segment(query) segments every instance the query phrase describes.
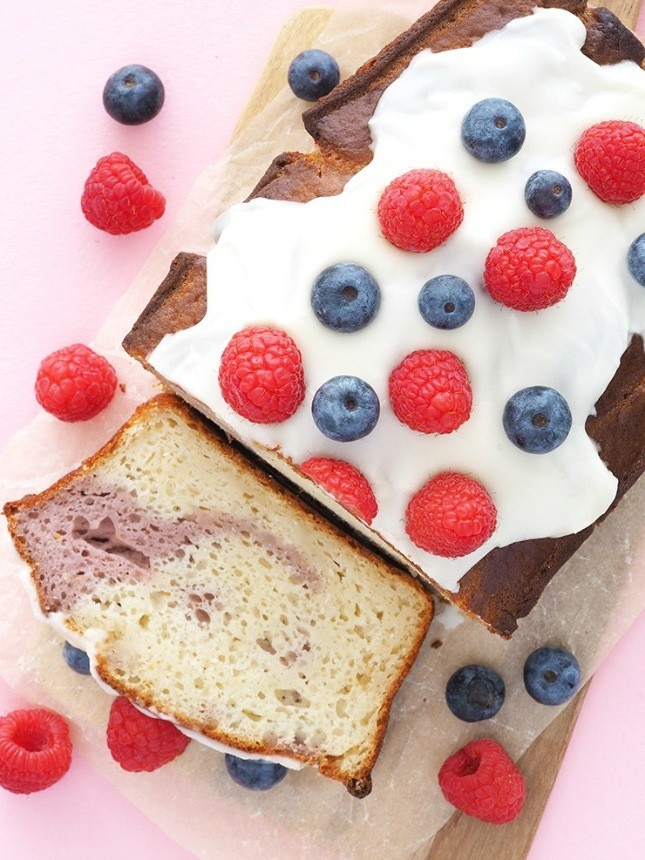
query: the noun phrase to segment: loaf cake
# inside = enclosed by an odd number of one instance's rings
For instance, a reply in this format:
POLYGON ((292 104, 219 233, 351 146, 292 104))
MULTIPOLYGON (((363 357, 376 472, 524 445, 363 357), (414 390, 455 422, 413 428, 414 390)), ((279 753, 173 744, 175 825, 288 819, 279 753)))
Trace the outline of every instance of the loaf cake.
POLYGON ((575 143, 586 129, 605 120, 645 121, 644 47, 610 12, 573 0, 502 0, 444 0, 303 117, 316 146, 311 154, 284 153, 276 158, 245 203, 233 207, 216 223, 216 244, 207 259, 182 252, 123 343, 127 351, 232 436, 339 516, 355 531, 391 555, 464 611, 504 637, 510 636, 558 570, 645 469, 645 307, 641 288, 626 270, 626 250, 645 225, 645 197, 623 207, 604 203, 592 193, 574 167, 575 143), (257 324, 288 333, 302 354, 306 391, 294 415, 275 423, 262 423, 237 413, 217 384, 223 355, 237 333, 257 324), (578 274, 565 299, 547 309, 522 314, 496 303, 481 284, 486 255, 505 231, 544 224, 574 252, 578 274), (460 558, 443 558, 417 545, 406 530, 406 506, 427 480, 444 469, 475 477, 489 490, 497 511, 496 528, 480 547, 460 558), (397 419, 387 398, 391 369, 414 351, 429 348, 455 350, 472 380, 472 411, 466 424, 446 435, 416 432, 397 419), (464 223, 441 246, 424 254, 402 251, 383 240, 375 214, 381 193, 392 179, 416 168, 442 170, 454 180, 463 201, 464 223), (351 334, 330 330, 316 320, 310 303, 311 285, 322 270, 341 261, 362 264, 381 284, 381 310, 368 326, 351 334), (551 386, 565 396, 574 419, 568 436, 559 449, 539 455, 516 450, 504 433, 501 416, 508 397, 525 386, 551 386), (512 159, 492 166, 475 161, 460 143, 460 122, 471 104, 491 96, 510 100, 526 119, 526 144, 512 159), (339 442, 318 431, 311 410, 314 394, 329 380, 345 373, 366 380, 381 405, 377 424, 366 438, 339 442), (475 313, 467 325, 447 332, 427 327, 416 307, 417 292, 426 279, 446 273, 466 278, 476 293, 475 313), (307 477, 301 466, 312 457, 337 459, 355 466, 373 489, 378 511, 370 523, 346 510, 307 477), (530 173, 547 168, 561 172, 573 186, 573 204, 549 223, 529 212, 521 193, 530 173))
POLYGON ((141 708, 170 721, 199 740, 244 757, 274 758, 289 766, 311 764, 361 798, 370 792, 372 769, 382 743, 393 697, 415 658, 431 620, 434 602, 418 583, 345 535, 241 456, 204 419, 172 395, 163 394, 139 407, 128 423, 100 451, 44 492, 4 506, 14 543, 31 570, 30 588, 41 614, 71 642, 89 653, 94 676, 111 692, 124 695, 141 708))

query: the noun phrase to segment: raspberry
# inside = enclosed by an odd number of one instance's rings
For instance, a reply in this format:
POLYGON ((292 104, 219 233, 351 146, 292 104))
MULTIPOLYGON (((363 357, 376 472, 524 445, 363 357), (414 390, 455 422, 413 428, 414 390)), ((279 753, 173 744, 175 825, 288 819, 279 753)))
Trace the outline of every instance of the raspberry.
POLYGON ((307 459, 300 467, 302 472, 315 481, 344 507, 369 525, 377 514, 378 506, 373 492, 366 478, 352 465, 344 461, 330 458, 314 458, 307 459))
POLYGON ((47 788, 60 780, 70 767, 72 749, 67 722, 58 714, 44 709, 16 710, 0 718, 0 786, 14 793, 26 794, 47 788))
POLYGON ((108 361, 83 344, 75 344, 55 351, 42 360, 38 371, 35 387, 36 399, 45 410, 61 420, 71 422, 87 420, 101 412, 110 402, 116 389, 117 379, 114 369, 108 361))
POLYGON ((396 178, 384 190, 378 204, 378 216, 384 238, 400 249, 417 252, 427 252, 439 246, 455 232, 463 220, 463 208, 459 194, 451 178, 441 171, 429 169, 416 169, 396 178))
POLYGON ((515 819, 522 809, 525 797, 525 786, 523 776, 503 747, 493 740, 484 738, 467 744, 443 762, 438 777, 440 788, 447 801, 466 814, 492 824, 503 824, 515 819))
POLYGON ((96 227, 111 234, 126 234, 146 228, 163 215, 165 208, 165 199, 162 194, 152 187, 144 173, 125 155, 117 151, 100 159, 86 180, 81 200, 81 208, 87 220, 96 227))
POLYGON ((170 722, 164 719, 148 716, 137 709, 125 697, 118 697, 112 702, 107 730, 107 743, 113 758, 124 769, 132 772, 153 771, 168 763, 184 752, 190 740, 170 722))
POLYGON ((469 419, 472 403, 472 393, 467 373, 462 363, 452 352, 444 350, 419 350, 407 355, 389 376, 389 394, 393 411, 398 419, 412 429, 420 432, 444 434, 452 432, 469 419))
POLYGON ((645 193, 645 129, 632 122, 615 120, 602 122, 590 127, 583 133, 576 146, 574 157, 576 168, 591 190, 604 202, 618 204, 634 202, 645 193))
POLYGON ((532 311, 546 308, 555 304, 564 298, 576 274, 575 260, 571 251, 548 230, 541 227, 523 227, 508 232, 502 235, 487 256, 484 273, 484 283, 492 298, 513 309, 521 311, 532 311))
POLYGON ((262 325, 246 327, 232 336, 222 355, 219 373, 219 382, 224 400, 240 415, 255 423, 278 423, 290 418, 304 399, 305 389, 301 355, 293 339, 283 331, 262 325))
POLYGON ((494 532, 496 525, 496 508, 488 492, 479 482, 459 473, 445 472, 434 477, 421 488, 409 501, 406 512, 406 532, 418 547, 439 556, 454 558, 469 554, 481 546, 494 532))

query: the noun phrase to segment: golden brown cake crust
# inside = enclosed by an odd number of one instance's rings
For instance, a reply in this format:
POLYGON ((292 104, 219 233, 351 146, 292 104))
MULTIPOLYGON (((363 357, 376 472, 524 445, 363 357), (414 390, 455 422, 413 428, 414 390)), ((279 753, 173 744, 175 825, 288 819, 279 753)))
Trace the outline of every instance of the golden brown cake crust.
MULTIPOLYGON (((609 10, 588 8, 584 0, 443 0, 348 79, 304 114, 304 121, 318 148, 310 155, 284 153, 275 159, 250 196, 305 201, 317 196, 337 194, 349 178, 371 160, 368 122, 385 87, 405 68, 415 53, 429 46, 436 51, 467 46, 488 31, 499 28, 512 19, 530 14, 536 6, 563 8, 577 15, 585 25, 588 34, 583 51, 599 65, 628 59, 643 67, 645 47, 609 10)), ((530 612, 551 579, 594 529, 593 525, 577 534, 555 539, 532 540, 493 550, 461 579, 459 593, 442 592, 449 600, 502 636, 509 638, 517 627, 517 620, 530 612)), ((642 340, 634 337, 609 387, 597 403, 597 415, 588 420, 586 429, 599 446, 603 460, 620 481, 615 504, 645 469, 645 357, 642 340)), ((206 273, 200 268, 173 278, 173 288, 167 278, 124 342, 125 349, 147 366, 146 357, 166 332, 182 329, 200 320, 206 309, 206 273), (187 311, 184 294, 196 296, 204 290, 187 311), (177 314, 177 323, 168 329, 167 321, 177 314)))

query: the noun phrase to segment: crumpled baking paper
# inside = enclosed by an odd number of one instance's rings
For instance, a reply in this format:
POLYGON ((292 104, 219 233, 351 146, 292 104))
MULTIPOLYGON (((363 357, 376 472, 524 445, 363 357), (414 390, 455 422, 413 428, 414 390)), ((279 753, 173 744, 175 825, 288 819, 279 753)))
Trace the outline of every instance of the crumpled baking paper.
MULTIPOLYGON (((533 649, 547 643, 566 647, 578 657, 587 680, 645 605, 645 531, 641 520, 645 504, 645 481, 641 480, 550 584, 540 602, 508 643, 450 608, 439 611, 420 654, 394 702, 387 737, 373 773, 374 791, 364 800, 353 799, 337 784, 308 769, 293 773, 269 793, 258 794, 239 788, 226 774, 222 755, 194 742, 178 760, 152 774, 128 774, 112 761, 104 740, 110 697, 91 680, 71 673, 61 660, 61 641, 49 626, 35 619, 19 575, 25 571, 10 542, 4 521, 0 527, 0 673, 15 689, 33 701, 59 710, 72 720, 75 747, 128 798, 186 849, 203 858, 315 858, 322 860, 336 858, 405 860, 425 855, 435 834, 454 812, 438 790, 436 775, 445 757, 470 740, 485 735, 501 741, 515 759, 522 755, 561 709, 538 705, 526 693, 521 679, 524 660, 533 649), (464 724, 452 716, 444 704, 445 683, 455 669, 469 662, 487 662, 506 680, 507 698, 497 717, 483 724, 464 724)), ((211 243, 209 229, 216 214, 227 204, 244 199, 277 152, 311 148, 300 121, 301 104, 283 89, 257 117, 239 130, 226 164, 214 164, 200 177, 178 219, 109 317, 92 346, 113 361, 122 385, 109 409, 86 425, 65 425, 43 414, 15 437, 0 457, 0 499, 4 501, 43 489, 103 444, 139 403, 158 390, 158 383, 123 352, 120 343, 180 250, 204 252, 211 243)), ((429 6, 417 0, 405 0, 376 14, 342 6, 332 14, 317 12, 325 26, 314 43, 338 57, 344 77, 429 6)), ((313 44, 299 43, 294 30, 292 55, 313 44)))

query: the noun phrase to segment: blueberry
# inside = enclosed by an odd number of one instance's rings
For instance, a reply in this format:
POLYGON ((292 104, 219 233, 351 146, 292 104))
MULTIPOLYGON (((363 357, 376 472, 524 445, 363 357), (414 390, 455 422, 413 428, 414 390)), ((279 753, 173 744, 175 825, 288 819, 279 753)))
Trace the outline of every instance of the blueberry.
POLYGON ((572 426, 572 416, 566 400, 554 389, 543 386, 533 386, 518 391, 507 401, 503 414, 503 425, 507 436, 517 447, 526 452, 540 454, 552 451, 564 442, 572 426))
POLYGON ((523 672, 525 685, 528 693, 539 703, 547 705, 559 705, 571 699, 580 687, 581 678, 579 664, 573 655, 563 649, 544 646, 531 653, 525 663, 523 672))
POLYGON ((299 98, 313 102, 328 94, 339 83, 340 77, 339 67, 335 59, 327 52, 317 49, 310 49, 298 54, 291 62, 288 72, 288 84, 295 95, 299 98))
POLYGON ((345 442, 357 440, 369 434, 374 428, 378 420, 380 412, 379 399, 372 387, 360 378, 352 376, 336 376, 324 383, 315 393, 312 404, 312 413, 314 421, 320 432, 332 440, 345 442))
POLYGON ((136 125, 144 123, 154 118, 160 111, 164 103, 165 91, 162 81, 155 72, 142 65, 134 64, 122 67, 108 78, 103 91, 103 104, 108 114, 114 119, 123 124, 136 125))
POLYGON ((283 779, 287 772, 287 768, 280 764, 263 760, 249 760, 240 758, 226 752, 225 762, 228 773, 236 783, 246 788, 256 791, 263 791, 271 789, 283 779))
POLYGON ((472 289, 464 280, 456 276, 447 274, 434 277, 426 282, 419 293, 418 302, 419 311, 424 319, 429 325, 442 329, 454 329, 463 325, 471 318, 475 305, 475 297, 472 289))
POLYGON ((69 667, 79 674, 90 675, 90 663, 88 655, 86 652, 72 645, 66 641, 63 647, 63 656, 65 661, 69 667))
POLYGON ((643 233, 632 242, 628 250, 627 259, 629 270, 637 282, 645 287, 645 233, 643 233))
POLYGON ((526 131, 524 120, 521 113, 512 103, 500 98, 487 98, 475 104, 468 112, 462 122, 461 133, 462 141, 466 149, 477 159, 489 163, 495 163, 507 160, 516 154, 524 143, 526 131))
POLYGON ((524 193, 526 203, 531 212, 541 218, 552 218, 564 212, 570 205, 572 198, 572 189, 568 180, 560 173, 550 170, 541 170, 532 174, 526 182, 524 193))
POLYGON ((337 331, 348 333, 357 331, 367 325, 374 317, 380 307, 380 290, 376 281, 370 273, 360 265, 352 263, 340 263, 324 269, 314 281, 311 297, 311 303, 315 314, 322 324, 337 331))
POLYGON ((500 675, 489 667, 478 664, 472 664, 460 668, 451 676, 447 684, 445 693, 447 705, 452 713, 458 718, 467 722, 475 722, 491 718, 498 712, 504 702, 505 694, 505 684, 500 675))

